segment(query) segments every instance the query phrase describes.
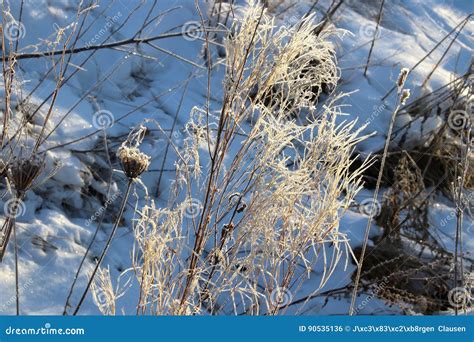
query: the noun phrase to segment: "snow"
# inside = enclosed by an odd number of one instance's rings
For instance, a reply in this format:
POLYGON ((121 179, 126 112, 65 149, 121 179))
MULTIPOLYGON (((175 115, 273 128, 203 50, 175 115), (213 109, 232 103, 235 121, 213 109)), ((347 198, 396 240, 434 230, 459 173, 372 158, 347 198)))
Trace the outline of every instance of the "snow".
MULTIPOLYGON (((184 127, 196 105, 203 106, 206 100, 207 80, 205 67, 201 69, 142 43, 133 54, 135 46, 130 45, 121 49, 99 49, 83 64, 89 53, 73 55, 68 65, 68 75, 78 70, 74 77, 59 91, 48 133, 67 112, 67 117, 46 142, 48 165, 60 160, 61 166, 51 178, 28 193, 24 202, 26 210, 18 219, 20 255, 21 306, 23 314, 62 314, 68 289, 96 226, 86 222, 101 205, 95 197, 83 192, 89 188, 104 196, 124 188, 123 176, 118 171, 113 174, 115 181, 107 190, 108 175, 101 171, 109 165, 105 153, 93 153, 94 149, 102 148, 104 139, 121 136, 125 138, 131 128, 146 119, 156 120, 167 134, 177 113, 176 131, 172 138, 175 143, 182 144, 184 127), (112 121, 104 131, 98 122, 97 113, 112 121), (185 84, 190 79, 180 112, 176 113, 185 84), (74 143, 74 139, 88 134, 92 136, 74 143)), ((334 25, 349 32, 338 43, 338 59, 342 74, 339 92, 355 92, 344 100, 351 107, 344 107, 350 118, 358 118, 358 125, 368 124, 366 133, 377 133, 357 147, 361 153, 369 154, 382 148, 395 102, 395 93, 381 100, 393 86, 401 67, 413 67, 440 40, 472 11, 472 2, 435 0, 387 1, 378 39, 375 43, 367 78, 363 76, 378 9, 375 3, 351 0, 338 11, 334 25)), ((135 35, 147 16, 151 3, 140 7, 141 2, 105 1, 88 12, 89 19, 97 19, 79 40, 77 46, 97 45, 111 35, 109 42, 126 39, 135 35), (111 33, 122 25, 118 33, 111 33), (109 28, 110 18, 115 18, 109 28)), ((25 1, 23 10, 24 36, 19 42, 19 52, 34 52, 33 44, 39 44, 38 51, 52 49, 41 38, 53 38, 57 29, 66 28, 65 35, 71 30, 70 24, 76 15, 76 2, 67 0, 25 1)), ((472 18, 431 78, 426 89, 419 88, 449 45, 449 39, 409 75, 407 85, 412 91, 412 98, 443 85, 462 73, 472 57, 472 18)), ((154 15, 169 10, 139 35, 143 37, 179 31, 179 26, 187 22, 200 22, 193 1, 158 1, 153 11, 154 15)), ((126 207, 125 226, 121 227, 103 264, 110 266, 113 279, 130 266, 133 238, 130 228, 134 207, 126 207)), ((453 251, 456 222, 452 215, 455 209, 445 198, 436 198, 430 210, 430 222, 448 250, 453 251)), ((407 133, 404 147, 425 143, 429 132, 436 130, 443 124, 438 117, 414 121, 407 112, 396 117, 395 130, 402 129, 395 139, 407 133)), ((143 151, 152 157, 150 171, 142 177, 151 194, 157 194, 157 170, 161 168, 167 139, 152 120, 147 122, 154 138, 144 140, 143 151)), ((0 314, 15 314, 13 251, 10 247, 0 268, 0 314)), ((201 41, 178 37, 154 41, 156 45, 204 67, 201 41)), ((290 307, 285 313, 322 314, 347 314, 350 299, 320 296, 314 299, 300 311, 299 306, 290 307)), ((51 65, 51 58, 19 60, 20 69, 18 75, 23 81, 23 97, 31 92, 51 65)), ((355 205, 341 220, 340 228, 350 241, 352 247, 361 246, 368 216, 355 205)), ((93 257, 97 256, 111 228, 110 221, 105 223, 89 256, 71 301, 76 303, 86 281, 86 273, 92 269, 93 257)), ((348 258, 339 264, 334 275, 321 291, 328 291, 350 284, 355 267, 348 258)), ((360 313, 390 314, 399 312, 377 297, 365 303, 362 295, 356 304, 362 306, 360 313)), ((219 108, 222 94, 223 67, 217 66, 211 81, 211 109, 219 108)), ((30 98, 31 111, 54 90, 56 81, 54 71, 30 98)), ((282 16, 278 24, 284 25, 289 19, 303 16, 314 1, 299 1, 282 16)), ((463 248, 466 252, 474 250, 474 231, 472 218, 465 214, 463 248)), ((312 278, 306 283, 298 297, 311 294, 319 276, 316 264, 312 278)), ((165 172, 159 193, 167 194, 174 179, 174 172, 165 172)), ((98 310, 89 295, 80 314, 99 314, 98 310)), ((123 296, 118 303, 125 313, 133 313, 135 303, 123 296)), ((175 152, 170 148, 164 166, 165 171, 174 169, 175 152)), ((364 190, 357 198, 358 203, 373 196, 373 191, 364 190)), ((319 17, 331 1, 319 1, 317 8, 319 17)), ((20 2, 10 1, 12 12, 17 18, 20 2)), ((370 239, 381 233, 381 228, 373 224, 370 239)), ((284 0, 277 8, 284 9, 297 0, 284 0)), ((166 197, 155 198, 158 205, 166 205, 166 197)), ((38 115, 45 116, 48 106, 44 106, 38 115)), ((112 154, 119 146, 110 145, 112 154)), ((201 8, 205 8, 206 2, 200 1, 201 8)), ((32 123, 43 121, 36 117, 32 123)))

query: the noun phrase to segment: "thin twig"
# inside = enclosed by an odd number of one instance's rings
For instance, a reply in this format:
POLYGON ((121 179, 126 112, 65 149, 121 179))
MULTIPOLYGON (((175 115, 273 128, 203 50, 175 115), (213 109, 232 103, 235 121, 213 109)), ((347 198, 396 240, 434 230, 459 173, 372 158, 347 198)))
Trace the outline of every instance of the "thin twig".
MULTIPOLYGON (((90 241, 82 259, 78 267, 76 272, 72 283, 67 296, 63 312, 63 315, 67 315, 67 310, 70 305, 70 300, 81 271, 87 257, 91 249, 102 226, 103 221, 105 217, 106 211, 107 210, 103 210, 98 223, 95 231, 90 241)), ((103 139, 104 137, 105 154, 107 158, 110 169, 112 170, 112 167, 108 151, 107 144, 107 136, 104 129, 104 134, 103 139)), ((107 193, 109 193, 112 181, 112 177, 113 173, 111 171, 109 178, 109 180, 107 189, 107 193)))
MULTIPOLYGON (((15 54, 14 56, 16 60, 37 58, 48 57, 64 54, 74 54, 94 50, 104 49, 108 49, 120 46, 134 44, 146 43, 158 40, 170 38, 178 37, 191 34, 191 33, 200 32, 200 29, 196 29, 191 32, 178 32, 162 34, 150 37, 142 38, 131 38, 105 44, 86 46, 79 48, 53 51, 49 51, 30 53, 15 54)), ((214 32, 220 32, 218 30, 214 32)))
POLYGON ((88 291, 101 264, 110 246, 112 240, 115 234, 123 214, 130 192, 133 181, 132 179, 129 179, 125 193, 121 205, 118 216, 113 227, 111 232, 107 240, 104 248, 89 279, 88 283, 78 303, 76 308, 73 313, 73 315, 77 315, 87 295, 88 291))
POLYGON ((382 0, 381 4, 377 18, 377 21, 375 30, 374 34, 369 51, 368 57, 367 58, 367 62, 365 67, 364 74, 365 78, 367 76, 367 72, 369 65, 372 52, 374 45, 379 29, 380 22, 382 17, 384 2, 386 0, 382 0))
MULTIPOLYGON (((394 125, 396 116, 401 105, 401 95, 402 87, 399 86, 399 96, 397 105, 395 109, 392 114, 386 139, 383 152, 381 163, 373 196, 371 206, 371 212, 374 213, 380 187, 383 175, 384 168, 394 125)), ((363 262, 367 246, 372 222, 373 215, 369 215, 362 247, 360 258, 358 262, 357 268, 357 272, 356 277, 354 283, 354 287, 349 311, 349 315, 354 315, 355 311, 354 309, 358 291, 358 287, 360 280, 363 262)))

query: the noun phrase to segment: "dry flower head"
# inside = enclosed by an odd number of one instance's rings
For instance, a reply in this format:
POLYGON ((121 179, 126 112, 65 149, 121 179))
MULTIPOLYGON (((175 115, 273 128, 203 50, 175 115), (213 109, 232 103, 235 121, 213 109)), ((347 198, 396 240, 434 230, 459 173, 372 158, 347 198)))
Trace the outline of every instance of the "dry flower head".
POLYGON ((132 131, 126 141, 124 141, 118 150, 117 155, 120 161, 123 170, 127 177, 131 179, 136 179, 144 172, 148 169, 150 162, 150 157, 144 153, 140 151, 138 147, 142 141, 146 131, 145 127, 141 126, 136 132, 132 131))
POLYGON ((404 85, 406 81, 409 71, 409 69, 407 68, 402 68, 398 77, 397 81, 397 85, 400 90, 404 85))
POLYGON ((36 156, 32 156, 27 158, 21 157, 16 158, 10 163, 8 171, 8 176, 9 180, 13 183, 17 192, 26 192, 32 187, 34 182, 45 168, 45 164, 44 159, 36 156))

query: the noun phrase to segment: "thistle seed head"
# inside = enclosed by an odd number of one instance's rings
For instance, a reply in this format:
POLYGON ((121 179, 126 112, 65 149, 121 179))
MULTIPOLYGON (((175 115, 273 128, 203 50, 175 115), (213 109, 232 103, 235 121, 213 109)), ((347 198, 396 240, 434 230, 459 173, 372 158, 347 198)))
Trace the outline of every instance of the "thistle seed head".
POLYGON ((16 191, 21 192, 26 192, 32 187, 34 182, 43 170, 44 170, 45 164, 44 160, 36 156, 32 156, 28 158, 18 157, 14 158, 10 164, 8 170, 8 177, 10 181, 14 184, 16 191))
POLYGON ((409 69, 407 68, 402 68, 398 77, 397 81, 397 85, 400 90, 404 85, 406 81, 409 71, 409 69))
POLYGON ((150 157, 144 153, 140 151, 137 147, 131 147, 123 145, 118 149, 117 155, 120 161, 123 170, 127 177, 131 179, 135 179, 139 177, 143 172, 147 170, 150 163, 150 157))

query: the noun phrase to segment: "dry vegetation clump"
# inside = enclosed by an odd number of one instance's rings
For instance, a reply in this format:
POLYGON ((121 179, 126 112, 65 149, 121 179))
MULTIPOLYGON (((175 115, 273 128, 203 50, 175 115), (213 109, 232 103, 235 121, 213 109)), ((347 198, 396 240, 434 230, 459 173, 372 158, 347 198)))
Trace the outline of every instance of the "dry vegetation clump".
MULTIPOLYGON (((422 174, 424 186, 429 187, 433 186, 438 188, 446 195, 452 199, 452 184, 462 172, 461 168, 465 153, 466 145, 472 144, 474 115, 472 109, 473 98, 472 85, 472 70, 465 75, 434 91, 420 97, 401 109, 398 115, 408 115, 412 120, 395 130, 393 138, 397 142, 392 144, 386 162, 387 166, 383 171, 383 185, 390 187, 395 176, 394 172, 403 157, 408 154, 422 174), (428 125, 425 132, 423 131, 424 123, 429 121, 439 123, 434 129, 428 125), (411 129, 415 122, 421 123, 422 130, 414 133, 411 129), (419 141, 414 143, 410 136, 414 134, 421 135, 419 141)), ((375 152, 373 164, 364 173, 365 188, 375 188, 375 180, 380 169, 380 157, 383 151, 375 152)), ((472 147, 467 155, 465 188, 474 190, 474 155, 472 147)), ((360 161, 354 162, 354 167, 360 166, 360 161)))
MULTIPOLYGON (((135 249, 132 269, 140 288, 137 304, 137 314, 177 315, 207 313, 214 314, 277 314, 288 306, 317 262, 321 262, 323 276, 319 283, 312 285, 315 294, 326 283, 345 254, 351 255, 347 237, 339 231, 339 219, 349 207, 354 196, 361 186, 359 172, 349 172, 355 145, 364 138, 351 122, 337 123, 341 113, 336 104, 337 98, 330 100, 318 113, 310 100, 316 95, 307 85, 321 86, 323 82, 330 82, 337 73, 328 31, 315 36, 312 18, 308 18, 294 27, 275 28, 272 18, 259 6, 252 4, 237 21, 225 41, 226 53, 223 103, 219 113, 214 114, 205 109, 195 109, 187 126, 188 135, 184 150, 179 151, 175 189, 168 208, 158 208, 152 203, 141 210, 135 226, 135 249), (267 107, 263 103, 270 90, 275 87, 280 90, 276 106, 267 107), (308 119, 302 124, 288 118, 288 114, 307 112, 308 119), (322 61, 318 66, 313 60, 322 61)), ((103 307, 104 313, 113 311, 103 307)))
POLYGON ((384 196, 384 202, 382 206, 380 214, 376 219, 377 224, 385 229, 380 238, 382 240, 386 239, 393 243, 401 244, 402 236, 406 238, 409 236, 413 242, 430 240, 429 232, 428 211, 429 197, 423 183, 421 171, 413 160, 406 154, 400 161, 394 172, 394 177, 392 186, 384 196))
MULTIPOLYGON (((119 68, 119 64, 81 97, 63 116, 57 118, 55 104, 61 89, 79 70, 83 70, 97 50, 128 46, 137 50, 119 49, 123 53, 141 55, 140 46, 181 34, 174 32, 143 38, 142 31, 156 19, 153 4, 140 30, 131 38, 108 43, 142 4, 138 4, 123 23, 112 29, 109 36, 99 44, 80 48, 85 58, 76 65, 70 62, 77 52, 79 38, 102 16, 96 16, 90 26, 83 26, 88 11, 96 7, 79 4, 73 25, 58 31, 54 41, 45 40, 46 50, 37 45, 34 53, 18 52, 18 43, 2 41, 5 110, 2 115, 0 175, 15 203, 21 202, 39 179, 46 166, 48 151, 77 143, 101 132, 104 138, 88 151, 71 151, 72 155, 90 166, 87 182, 70 191, 77 195, 95 197, 87 203, 68 209, 68 203, 61 203, 67 214, 100 206, 87 226, 96 221, 97 225, 73 280, 65 303, 64 314, 78 314, 91 288, 93 297, 101 312, 107 315, 117 315, 119 297, 136 295, 136 313, 158 315, 230 314, 239 315, 277 315, 318 295, 343 260, 356 259, 357 273, 354 277, 353 292, 350 314, 354 313, 359 281, 365 291, 378 287, 377 295, 409 312, 431 313, 448 309, 448 291, 464 283, 462 278, 464 254, 460 247, 464 190, 474 190, 472 138, 472 70, 445 86, 406 105, 410 91, 404 88, 408 76, 432 51, 411 69, 403 68, 393 89, 398 89, 396 108, 393 112, 384 149, 376 153, 374 164, 357 155, 356 145, 366 137, 353 121, 345 121, 338 100, 345 95, 334 93, 341 74, 336 61, 335 39, 344 32, 325 28, 344 1, 332 2, 319 25, 314 24, 317 0, 301 21, 287 26, 277 26, 275 16, 281 1, 250 1, 246 7, 215 0, 206 22, 198 6, 202 27, 181 35, 202 33, 204 67, 167 50, 172 57, 206 71, 209 78, 206 104, 193 109, 184 130, 186 138, 181 149, 172 142, 181 102, 170 133, 158 180, 158 192, 169 146, 176 152, 176 176, 166 205, 159 207, 150 198, 140 176, 149 169, 151 158, 139 149, 147 131, 144 126, 132 132, 112 157, 107 145, 117 143, 109 139, 103 126, 93 133, 51 146, 47 142, 83 100, 96 97, 101 84, 119 68), (363 246, 352 251, 346 235, 339 230, 340 220, 365 181, 366 188, 374 188, 374 204, 381 186, 388 187, 380 215, 375 218, 383 233, 368 247, 372 216, 368 220, 363 246), (143 205, 133 216, 134 247, 132 253, 132 267, 121 274, 116 284, 137 285, 139 292, 127 292, 120 285, 114 286, 109 268, 101 268, 121 221, 131 191, 136 184, 144 187, 143 205), (428 221, 429 202, 437 188, 457 203, 456 253, 448 253, 435 237, 428 221), (18 59, 51 58, 51 66, 28 95, 15 97, 21 90, 18 59), (76 304, 73 294, 103 222, 115 221, 76 304), (423 122, 434 117, 441 118, 443 124, 422 137, 419 143, 408 147, 410 128, 415 120, 423 118, 423 122), (211 111, 211 73, 224 69, 220 110, 211 111), (112 187, 119 187, 113 182, 114 162, 119 163, 126 182, 125 192, 116 191, 121 201, 112 206, 109 196, 112 187), (54 82, 41 104, 34 103, 33 99, 45 80, 54 82), (408 115, 413 121, 393 132, 395 120, 401 114, 408 115), (317 280, 309 279, 317 271, 317 280)), ((0 233, 0 263, 11 235, 13 239, 16 289, 16 313, 20 314, 20 273, 14 209, 10 218, 5 216, 0 233)), ((152 87, 153 82, 142 60, 128 75, 140 86, 130 91, 128 99, 134 99, 152 87)), ((31 242, 45 251, 56 248, 38 235, 31 242)), ((116 119, 120 121, 161 97, 153 95, 151 100, 116 119)), ((364 73, 365 77, 376 37, 375 32, 364 73)), ((382 3, 377 21, 381 26, 382 3)), ((3 13, 11 16, 6 5, 3 13)), ((185 82, 184 99, 189 80, 185 82)))
MULTIPOLYGON (((437 312, 448 310, 450 306, 448 293, 453 287, 453 278, 449 268, 452 263, 452 257, 421 257, 418 251, 408 245, 394 245, 384 241, 368 247, 364 261, 364 266, 361 278, 361 288, 368 292, 376 291, 377 297, 385 299, 389 303, 398 307, 408 314, 433 314, 437 312)), ((354 249, 355 256, 359 256, 361 251, 359 247, 354 249)))
MULTIPOLYGON (((377 285, 377 295, 383 298, 407 311, 429 314, 449 308, 448 293, 453 286, 453 279, 450 267, 453 257, 451 253, 447 253, 434 235, 428 220, 429 205, 432 195, 424 186, 422 175, 415 162, 406 154, 402 158, 395 170, 392 187, 384 195, 384 200, 380 213, 376 218, 377 224, 383 228, 383 232, 374 242, 374 246, 368 249, 362 273, 362 284, 367 290, 372 286, 377 285)), ((360 248, 356 248, 353 253, 360 256, 360 248)))
MULTIPOLYGON (((384 229, 382 235, 374 241, 375 246, 370 248, 364 263, 362 278, 366 284, 384 283, 383 291, 378 291, 378 295, 408 310, 428 314, 449 309, 448 295, 450 290, 463 283, 462 275, 467 269, 469 262, 459 249, 454 254, 447 251, 445 246, 439 242, 432 224, 428 219, 431 200, 436 192, 440 191, 456 204, 457 229, 455 244, 459 244, 461 233, 462 214, 470 212, 469 203, 465 203, 461 194, 473 190, 473 168, 474 156, 471 150, 472 128, 472 92, 468 81, 471 74, 469 73, 450 85, 418 99, 403 109, 400 113, 410 113, 414 119, 424 118, 423 122, 435 116, 443 119, 443 124, 431 132, 417 145, 407 147, 404 142, 409 139, 411 122, 396 132, 400 137, 398 144, 387 157, 387 166, 384 170, 384 184, 390 189, 386 192, 380 214, 376 218, 377 224, 384 229), (463 260, 467 261, 463 267, 463 260)), ((366 172, 365 176, 374 177, 379 171, 381 162, 377 161, 366 172)), ((356 248, 355 253, 360 255, 360 250, 356 248)))

